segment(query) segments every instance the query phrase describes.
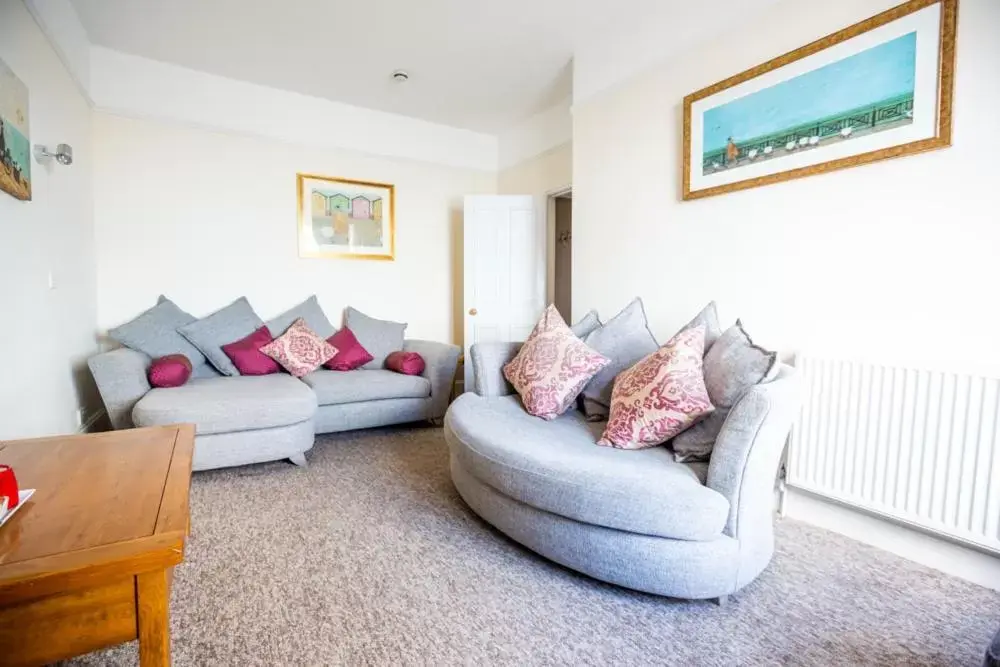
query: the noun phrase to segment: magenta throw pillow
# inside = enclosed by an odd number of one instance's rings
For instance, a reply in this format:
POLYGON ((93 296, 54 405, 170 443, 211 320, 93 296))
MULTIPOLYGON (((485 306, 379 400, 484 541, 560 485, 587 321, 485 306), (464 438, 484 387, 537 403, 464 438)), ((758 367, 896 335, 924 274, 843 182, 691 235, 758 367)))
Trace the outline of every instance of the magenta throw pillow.
POLYGON ((262 347, 274 340, 267 326, 262 326, 255 331, 242 339, 222 346, 223 351, 233 363, 241 375, 265 375, 280 372, 281 368, 276 361, 261 351, 262 347))
POLYGON ((338 350, 337 354, 324 365, 327 369, 338 371, 350 371, 361 367, 373 360, 373 356, 363 347, 354 334, 349 328, 345 327, 327 339, 328 343, 338 350))
POLYGON ((157 388, 168 388, 179 387, 185 384, 192 374, 192 365, 189 359, 183 354, 173 354, 154 359, 148 370, 147 376, 151 386, 157 388))
POLYGON ((385 366, 388 370, 407 375, 419 375, 423 373, 425 369, 425 361, 417 352, 396 351, 389 354, 386 359, 385 366))

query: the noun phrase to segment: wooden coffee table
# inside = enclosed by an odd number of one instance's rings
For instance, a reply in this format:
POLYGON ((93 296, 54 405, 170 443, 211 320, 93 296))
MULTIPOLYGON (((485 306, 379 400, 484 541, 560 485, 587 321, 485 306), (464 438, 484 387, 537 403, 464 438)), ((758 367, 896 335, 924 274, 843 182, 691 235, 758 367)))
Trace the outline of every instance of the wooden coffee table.
POLYGON ((138 638, 141 666, 170 664, 169 601, 173 567, 181 562, 189 526, 188 498, 195 428, 185 425, 0 443, 0 461, 13 467, 21 487, 37 489, 32 498, 0 529, 0 664, 36 666, 138 638))

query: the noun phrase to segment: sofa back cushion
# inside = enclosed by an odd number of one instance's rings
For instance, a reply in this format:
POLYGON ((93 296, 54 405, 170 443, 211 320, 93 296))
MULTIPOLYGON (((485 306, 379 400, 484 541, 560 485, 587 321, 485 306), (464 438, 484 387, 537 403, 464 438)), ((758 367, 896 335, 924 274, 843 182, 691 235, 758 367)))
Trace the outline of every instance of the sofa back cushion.
POLYGON ((372 360, 365 364, 362 368, 371 369, 382 369, 388 355, 392 352, 403 349, 403 345, 407 324, 373 318, 352 307, 348 307, 345 312, 345 324, 353 333, 361 344, 372 356, 372 360))
POLYGON ((267 326, 273 336, 280 336, 298 319, 304 319, 309 328, 323 338, 330 338, 337 330, 330 322, 318 301, 317 297, 313 295, 301 303, 268 321, 267 326))
POLYGON ((154 359, 170 355, 181 354, 186 357, 194 368, 205 364, 206 358, 200 351, 178 332, 178 328, 196 321, 195 317, 182 310, 165 296, 161 295, 156 305, 124 324, 109 330, 108 336, 125 347, 141 352, 154 359))
POLYGON ((197 320, 179 328, 178 332, 197 348, 220 373, 229 376, 239 376, 239 371, 223 350, 222 346, 241 339, 259 329, 263 324, 245 297, 241 297, 227 306, 204 318, 197 320))

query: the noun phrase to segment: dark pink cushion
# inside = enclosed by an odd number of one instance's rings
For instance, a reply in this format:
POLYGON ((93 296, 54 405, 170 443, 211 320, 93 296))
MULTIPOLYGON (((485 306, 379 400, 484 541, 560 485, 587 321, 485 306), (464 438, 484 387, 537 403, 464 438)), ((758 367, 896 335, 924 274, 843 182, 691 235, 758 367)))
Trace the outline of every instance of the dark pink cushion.
POLYGON ((157 388, 170 388, 182 386, 188 381, 192 372, 192 365, 189 359, 183 354, 173 354, 154 359, 147 374, 150 385, 157 388))
POLYGON ((411 352, 397 351, 389 354, 385 363, 385 367, 389 370, 408 375, 418 375, 422 374, 425 368, 425 361, 417 352, 411 352))
POLYGON ((240 340, 222 346, 222 349, 236 367, 241 375, 266 375, 280 372, 281 368, 276 361, 261 351, 262 347, 272 342, 273 338, 267 326, 262 326, 251 334, 240 340))
POLYGON ((373 356, 363 347, 349 328, 345 327, 327 339, 327 342, 338 350, 337 354, 324 365, 327 369, 339 371, 349 371, 359 368, 373 360, 373 356))

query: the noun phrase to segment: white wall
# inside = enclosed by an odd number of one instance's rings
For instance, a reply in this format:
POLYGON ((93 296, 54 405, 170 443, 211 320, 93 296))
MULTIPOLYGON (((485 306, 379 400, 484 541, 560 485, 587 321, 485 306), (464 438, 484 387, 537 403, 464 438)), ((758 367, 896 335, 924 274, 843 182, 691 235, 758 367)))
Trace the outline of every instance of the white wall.
POLYGON ((95 113, 94 205, 98 254, 98 325, 102 331, 127 320, 151 305, 162 291, 195 316, 206 315, 244 294, 265 320, 315 293, 332 321, 338 325, 343 307, 352 305, 373 316, 409 322, 408 335, 446 341, 460 340, 461 248, 462 196, 468 194, 496 192, 496 173, 380 157, 321 147, 312 147, 95 113), (297 171, 392 183, 396 185, 396 262, 298 258, 296 176, 297 171))
POLYGON ((643 296, 656 334, 666 339, 710 299, 717 299, 726 324, 741 316, 760 343, 788 352, 806 349, 830 354, 939 365, 971 366, 986 372, 1000 370, 1000 347, 996 342, 1000 313, 995 292, 1000 284, 1000 210, 995 197, 1000 137, 995 120, 1000 103, 1000 4, 995 0, 962 0, 960 10, 953 148, 693 202, 680 201, 681 107, 683 96, 893 6, 897 0, 787 0, 744 24, 608 92, 575 105, 573 149, 574 203, 574 312, 597 306, 603 316, 613 315, 635 295, 643 296))
POLYGON ((68 142, 75 150, 75 163, 69 167, 32 163, 33 202, 20 202, 0 192, 0 312, 4 315, 0 332, 0 349, 5 350, 3 375, 0 381, 0 439, 37 436, 74 431, 79 404, 95 405, 84 361, 95 349, 95 277, 91 191, 90 108, 24 5, 18 0, 0 4, 0 57, 29 88, 31 142, 51 145, 68 142), (49 290, 48 273, 53 274, 55 289, 49 290))

